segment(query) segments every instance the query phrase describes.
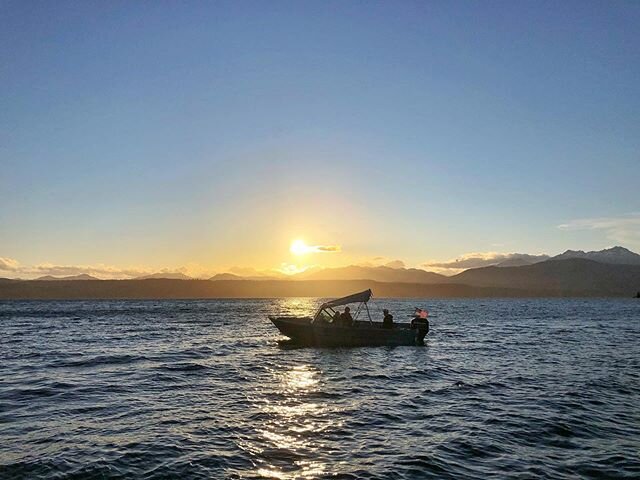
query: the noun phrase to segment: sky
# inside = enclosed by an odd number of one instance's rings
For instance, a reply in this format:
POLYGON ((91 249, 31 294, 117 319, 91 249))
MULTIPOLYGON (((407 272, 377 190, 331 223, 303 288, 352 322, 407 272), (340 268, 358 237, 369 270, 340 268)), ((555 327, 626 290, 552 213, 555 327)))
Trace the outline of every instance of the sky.
POLYGON ((330 266, 394 261, 420 268, 474 253, 487 256, 517 252, 557 254, 567 249, 597 250, 618 244, 640 252, 640 2, 446 1, 194 2, 4 1, 0 3, 0 276, 29 278, 40 274, 91 271, 104 277, 133 276, 141 272, 181 271, 198 276, 239 268, 295 272, 311 265, 330 266), (296 239, 310 247, 302 252, 289 248, 296 239))

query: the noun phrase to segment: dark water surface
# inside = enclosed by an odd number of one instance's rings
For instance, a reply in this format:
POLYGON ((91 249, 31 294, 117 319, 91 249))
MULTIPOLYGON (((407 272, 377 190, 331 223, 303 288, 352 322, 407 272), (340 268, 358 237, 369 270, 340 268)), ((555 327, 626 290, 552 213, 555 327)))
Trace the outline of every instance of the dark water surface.
POLYGON ((376 316, 385 305, 399 318, 409 314, 416 303, 429 308, 434 316, 426 347, 335 349, 290 349, 278 345, 282 338, 267 320, 268 313, 309 313, 318 303, 318 299, 283 299, 275 300, 0 302, 0 478, 448 478, 515 477, 519 478, 640 477, 640 300, 378 300, 373 304, 376 316))

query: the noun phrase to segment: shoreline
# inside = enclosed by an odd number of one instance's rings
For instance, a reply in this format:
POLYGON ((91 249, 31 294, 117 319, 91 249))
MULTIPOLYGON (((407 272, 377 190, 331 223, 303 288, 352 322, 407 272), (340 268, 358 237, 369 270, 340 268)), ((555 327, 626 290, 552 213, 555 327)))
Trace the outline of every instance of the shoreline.
POLYGON ((391 283, 366 280, 297 280, 189 280, 152 279, 148 280, 46 280, 9 280, 0 282, 0 300, 129 300, 244 299, 293 298, 334 298, 371 288, 375 298, 632 298, 631 294, 614 290, 607 292, 584 291, 564 288, 556 289, 526 289, 470 285, 449 283, 445 284, 391 283))

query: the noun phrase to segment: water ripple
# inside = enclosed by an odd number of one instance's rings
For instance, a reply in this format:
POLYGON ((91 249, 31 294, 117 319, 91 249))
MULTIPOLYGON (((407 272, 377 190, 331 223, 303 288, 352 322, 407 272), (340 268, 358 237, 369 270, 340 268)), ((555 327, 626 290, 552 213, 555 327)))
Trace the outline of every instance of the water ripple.
MULTIPOLYGON (((639 478, 640 466, 640 303, 629 300, 421 300, 435 315, 426 347, 335 349, 291 348, 268 322, 267 315, 278 313, 306 314, 318 305, 320 298, 231 301, 61 301, 0 303, 0 479, 208 478, 258 479, 263 478, 413 479, 418 478, 639 478)), ((416 301, 378 300, 376 311, 387 306, 400 318, 411 313, 416 301)))

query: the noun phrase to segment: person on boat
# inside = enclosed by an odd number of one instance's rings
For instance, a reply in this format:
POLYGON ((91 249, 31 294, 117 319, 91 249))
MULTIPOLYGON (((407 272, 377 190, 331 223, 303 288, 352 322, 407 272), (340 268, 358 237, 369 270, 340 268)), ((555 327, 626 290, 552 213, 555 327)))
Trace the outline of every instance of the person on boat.
POLYGON ((350 313, 350 307, 346 306, 344 311, 340 316, 340 325, 343 326, 349 327, 353 326, 353 318, 350 313))
POLYGON ((428 311, 420 308, 415 309, 414 317, 411 322, 411 329, 417 330, 416 335, 416 343, 419 345, 424 345, 424 337, 428 334, 429 330, 428 311))
POLYGON ((383 312, 384 316, 383 321, 382 328, 387 329, 392 329, 393 327, 393 316, 390 314, 388 309, 383 309, 383 312))
POLYGON ((333 325, 335 326, 339 326, 341 323, 341 315, 339 311, 340 310, 337 310, 334 315, 332 321, 333 325))
POLYGON ((317 316, 317 317, 315 321, 316 323, 321 324, 328 324, 332 321, 332 317, 323 311, 317 316))

